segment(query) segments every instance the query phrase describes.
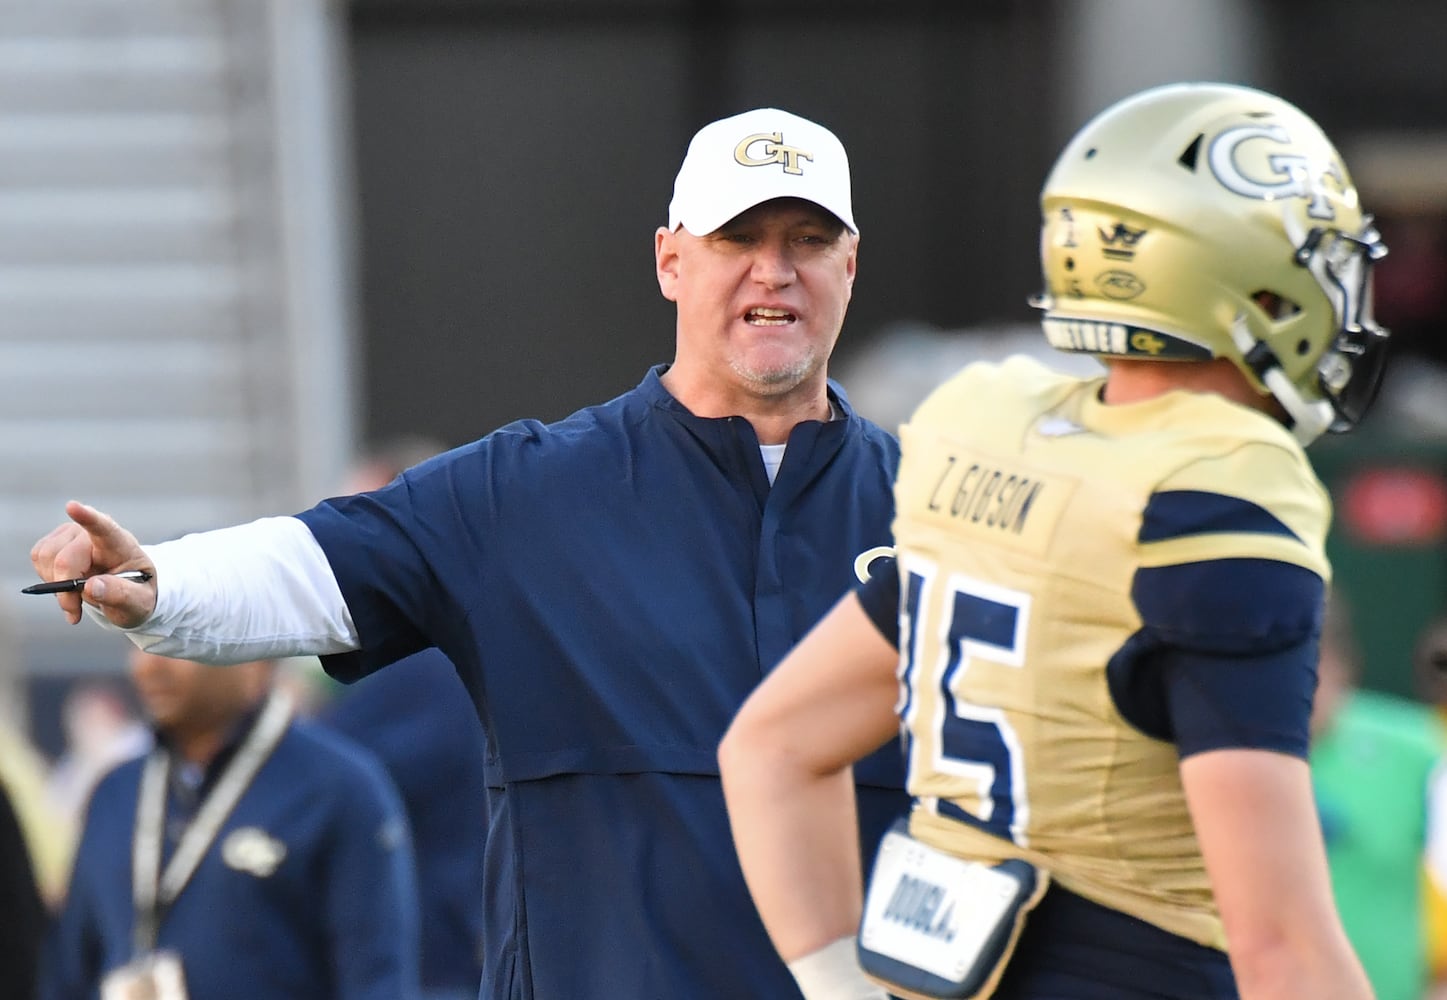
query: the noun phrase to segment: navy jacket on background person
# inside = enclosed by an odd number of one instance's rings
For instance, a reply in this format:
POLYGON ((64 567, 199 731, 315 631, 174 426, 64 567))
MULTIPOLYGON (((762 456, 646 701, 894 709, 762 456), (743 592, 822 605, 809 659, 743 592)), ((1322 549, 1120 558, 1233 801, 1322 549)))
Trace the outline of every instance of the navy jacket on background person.
MULTIPOLYGON (((453 660, 474 701, 490 746, 483 999, 490 1000, 646 1000, 650 998, 797 1000, 798 990, 763 930, 738 867, 718 777, 717 744, 744 697, 854 582, 855 555, 889 542, 898 445, 886 431, 854 414, 837 383, 829 386, 840 419, 799 423, 771 487, 751 423, 742 418, 697 418, 665 390, 659 367, 633 391, 550 425, 524 420, 419 465, 377 493, 328 500, 299 515, 323 549, 357 629, 361 650, 322 658, 332 675, 351 680, 432 644, 453 660)), ((895 743, 855 766, 863 857, 871 858, 886 827, 907 808, 900 747, 895 743)))
POLYGON ((409 657, 350 686, 325 710, 321 720, 372 752, 387 769, 401 795, 412 830, 421 914, 421 983, 431 995, 476 997, 482 966, 483 851, 487 825, 484 734, 470 700, 451 662, 434 648, 409 657))
MULTIPOLYGON (((294 721, 238 802, 189 882, 159 922, 158 949, 179 952, 192 1000, 395 1000, 417 996, 417 904, 409 831, 398 795, 375 758, 342 737, 302 721, 294 721), (224 854, 228 835, 242 829, 284 850, 273 871, 224 854)), ((65 905, 42 959, 40 1000, 79 1000, 96 997, 103 975, 131 961, 133 923, 132 846, 143 757, 118 766, 99 783, 91 799, 65 905)), ((182 808, 173 793, 167 800, 167 816, 175 816, 182 808)), ((174 831, 168 831, 163 865, 175 849, 174 831)))

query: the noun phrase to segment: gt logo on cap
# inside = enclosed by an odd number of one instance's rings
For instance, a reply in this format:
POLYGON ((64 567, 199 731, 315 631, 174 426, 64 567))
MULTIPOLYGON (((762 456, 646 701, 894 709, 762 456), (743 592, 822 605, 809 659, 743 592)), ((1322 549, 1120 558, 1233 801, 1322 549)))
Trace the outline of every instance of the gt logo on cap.
POLYGON ((796 147, 782 145, 782 132, 773 133, 759 133, 748 136, 739 142, 734 151, 734 160, 743 166, 763 166, 775 163, 783 164, 785 174, 802 175, 800 160, 813 160, 812 154, 796 147), (762 158, 751 154, 751 147, 763 142, 762 150, 764 154, 762 158))

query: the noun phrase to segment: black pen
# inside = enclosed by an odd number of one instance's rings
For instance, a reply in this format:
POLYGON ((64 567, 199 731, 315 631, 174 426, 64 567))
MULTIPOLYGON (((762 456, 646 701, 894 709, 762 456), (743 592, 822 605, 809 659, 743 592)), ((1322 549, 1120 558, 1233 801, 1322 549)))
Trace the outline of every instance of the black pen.
MULTIPOLYGON (((21 594, 52 594, 73 592, 82 590, 89 578, 80 578, 36 584, 22 589, 21 594)), ((131 570, 110 574, 96 574, 114 576, 121 579, 139 582, 147 582, 152 578, 152 574, 143 570, 131 570)))

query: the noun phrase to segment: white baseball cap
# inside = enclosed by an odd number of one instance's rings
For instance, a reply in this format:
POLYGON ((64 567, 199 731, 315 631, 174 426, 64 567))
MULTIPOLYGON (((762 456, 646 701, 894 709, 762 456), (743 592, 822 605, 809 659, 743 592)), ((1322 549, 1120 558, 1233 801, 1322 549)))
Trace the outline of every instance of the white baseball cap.
POLYGON ((851 232, 858 233, 852 214, 850 177, 846 152, 835 134, 818 124, 781 110, 766 107, 708 123, 693 136, 675 181, 673 198, 669 207, 669 230, 682 226, 695 236, 711 233, 742 212, 773 198, 793 197, 813 202, 838 217, 851 232))

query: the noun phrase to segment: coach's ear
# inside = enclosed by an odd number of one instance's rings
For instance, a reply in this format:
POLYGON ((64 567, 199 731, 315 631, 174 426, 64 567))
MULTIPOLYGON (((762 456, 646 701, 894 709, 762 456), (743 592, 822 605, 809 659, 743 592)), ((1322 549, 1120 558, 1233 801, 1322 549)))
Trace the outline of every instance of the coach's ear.
POLYGON ((655 233, 655 255, 656 273, 662 295, 667 300, 677 302, 676 291, 678 277, 679 257, 676 234, 661 226, 655 233))

